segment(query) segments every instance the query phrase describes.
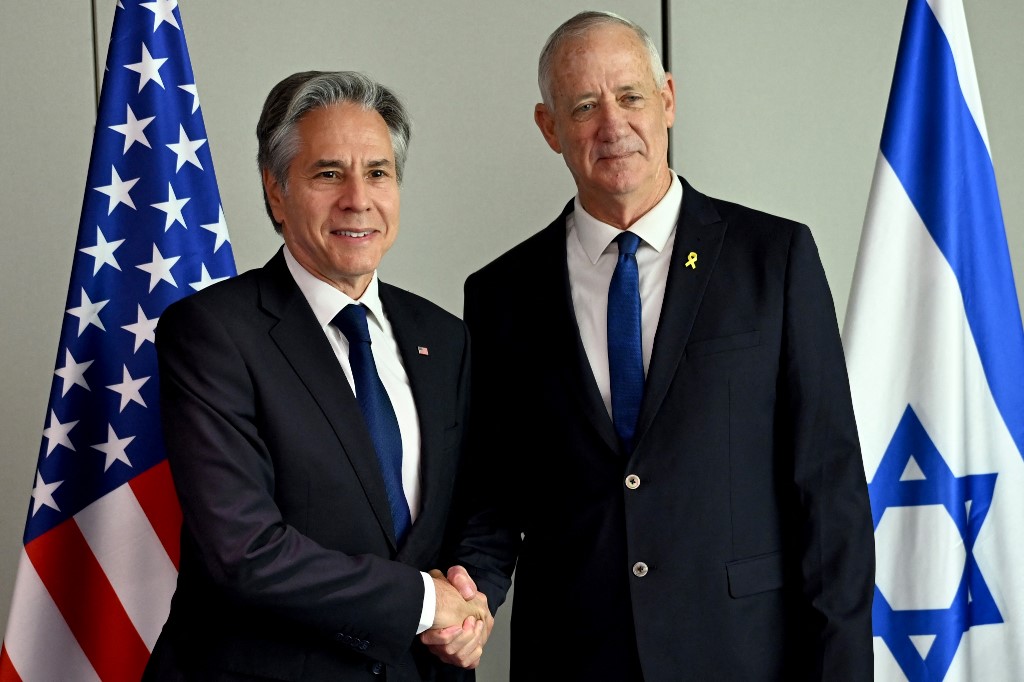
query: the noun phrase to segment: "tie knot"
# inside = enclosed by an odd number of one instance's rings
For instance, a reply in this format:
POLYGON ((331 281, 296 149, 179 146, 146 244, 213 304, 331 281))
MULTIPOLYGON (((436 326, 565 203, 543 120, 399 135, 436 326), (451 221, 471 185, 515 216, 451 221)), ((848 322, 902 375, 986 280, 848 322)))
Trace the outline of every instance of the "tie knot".
POLYGON ((345 335, 350 344, 359 341, 369 343, 370 339, 367 322, 365 305, 359 304, 350 304, 341 310, 331 322, 345 335))
POLYGON ((620 255, 634 255, 638 248, 641 239, 634 233, 627 231, 623 231, 614 239, 617 241, 620 255))

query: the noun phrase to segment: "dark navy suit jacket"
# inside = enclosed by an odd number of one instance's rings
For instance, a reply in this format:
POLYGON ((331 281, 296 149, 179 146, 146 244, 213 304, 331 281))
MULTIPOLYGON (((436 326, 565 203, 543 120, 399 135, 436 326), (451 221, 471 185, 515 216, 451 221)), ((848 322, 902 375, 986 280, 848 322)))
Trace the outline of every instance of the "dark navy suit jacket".
POLYGON ((843 352, 833 302, 812 235, 805 225, 703 195, 684 181, 683 201, 633 452, 622 451, 582 346, 569 289, 565 220, 573 202, 550 225, 469 277, 465 285, 465 317, 473 339, 473 424, 470 442, 478 484, 489 492, 475 500, 460 555, 495 608, 504 599, 515 568, 511 645, 512 679, 603 680, 661 682, 688 680, 871 680, 872 671, 873 526, 843 352))
POLYGON ((263 267, 209 287, 168 307, 157 325, 162 411, 168 458, 184 515, 180 572, 169 618, 150 661, 146 679, 218 679, 347 680, 375 679, 374 672, 386 671, 388 680, 429 680, 453 670, 441 665, 415 638, 424 592, 420 571, 439 567, 466 422, 469 355, 467 328, 458 318, 418 296, 381 282, 379 296, 394 330, 417 407, 421 431, 422 509, 403 546, 396 547, 385 487, 358 403, 325 335, 279 253, 263 267))

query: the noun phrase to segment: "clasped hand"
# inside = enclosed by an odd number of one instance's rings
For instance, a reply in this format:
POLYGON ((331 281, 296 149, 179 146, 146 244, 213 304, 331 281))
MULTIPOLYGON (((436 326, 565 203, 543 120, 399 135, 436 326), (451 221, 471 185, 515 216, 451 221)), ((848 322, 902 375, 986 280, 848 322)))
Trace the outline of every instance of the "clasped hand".
POLYGON ((486 595, 477 591, 475 583, 462 566, 456 566, 449 569, 447 577, 435 568, 429 572, 434 582, 436 597, 436 608, 433 626, 419 635, 420 639, 432 653, 446 663, 468 669, 477 669, 483 653, 483 648, 493 627, 494 621, 487 605, 486 595))

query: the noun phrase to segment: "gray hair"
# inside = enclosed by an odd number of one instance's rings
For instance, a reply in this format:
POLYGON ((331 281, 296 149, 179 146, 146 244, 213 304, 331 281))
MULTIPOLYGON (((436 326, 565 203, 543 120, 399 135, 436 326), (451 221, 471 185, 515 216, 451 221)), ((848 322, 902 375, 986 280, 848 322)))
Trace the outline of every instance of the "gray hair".
POLYGON ((598 11, 583 11, 564 22, 549 36, 541 52, 538 67, 538 82, 543 102, 549 109, 553 107, 551 83, 554 55, 565 42, 571 39, 581 38, 593 28, 608 25, 619 25, 631 29, 644 45, 649 57, 651 71, 658 89, 663 88, 667 81, 666 73, 657 47, 649 35, 641 26, 626 18, 610 12, 598 11))
MULTIPOLYGON (((397 183, 402 183, 411 135, 411 120, 401 100, 390 89, 361 73, 352 71, 325 72, 319 71, 307 71, 293 74, 280 81, 267 96, 256 130, 258 144, 257 161, 260 172, 268 171, 283 189, 287 190, 288 168, 299 151, 298 122, 311 111, 344 103, 356 104, 366 110, 374 110, 382 116, 388 128, 395 157, 397 183)), ((265 207, 278 234, 283 227, 275 220, 264 188, 265 207)))

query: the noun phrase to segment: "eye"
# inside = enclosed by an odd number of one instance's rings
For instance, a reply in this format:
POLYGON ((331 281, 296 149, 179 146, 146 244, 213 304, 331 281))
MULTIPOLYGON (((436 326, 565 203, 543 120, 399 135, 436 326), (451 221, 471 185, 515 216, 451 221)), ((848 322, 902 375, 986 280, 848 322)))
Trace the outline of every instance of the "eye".
POLYGON ((591 102, 587 102, 579 105, 571 111, 571 118, 577 121, 584 121, 589 119, 591 115, 595 112, 597 107, 596 103, 591 102))
POLYGON ((338 175, 337 171, 331 170, 323 170, 317 174, 317 177, 325 179, 335 179, 338 175))
POLYGON ((374 169, 369 172, 369 177, 379 179, 388 177, 387 172, 381 169, 374 169))

